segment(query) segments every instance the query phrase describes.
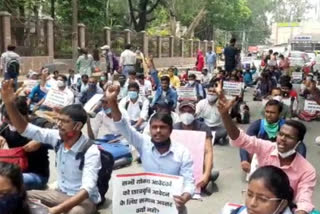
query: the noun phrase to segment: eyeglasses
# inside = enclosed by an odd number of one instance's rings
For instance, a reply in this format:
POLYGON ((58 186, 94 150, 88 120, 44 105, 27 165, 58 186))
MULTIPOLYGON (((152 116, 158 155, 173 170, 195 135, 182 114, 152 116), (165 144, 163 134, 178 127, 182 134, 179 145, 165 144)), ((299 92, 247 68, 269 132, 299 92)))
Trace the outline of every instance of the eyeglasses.
POLYGON ((278 135, 281 137, 285 137, 287 139, 292 140, 296 140, 296 137, 289 135, 286 134, 280 131, 279 130, 278 135))
POLYGON ((260 204, 266 204, 272 201, 279 201, 283 199, 277 198, 271 198, 266 196, 254 194, 253 192, 247 190, 243 190, 242 193, 246 198, 246 199, 253 200, 251 199, 255 198, 256 202, 260 204))

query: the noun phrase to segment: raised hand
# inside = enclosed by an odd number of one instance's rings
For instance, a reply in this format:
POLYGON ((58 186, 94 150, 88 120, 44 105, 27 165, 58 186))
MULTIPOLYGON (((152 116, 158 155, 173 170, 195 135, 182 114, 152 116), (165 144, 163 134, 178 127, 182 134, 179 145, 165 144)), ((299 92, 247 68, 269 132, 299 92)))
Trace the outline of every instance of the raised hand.
POLYGON ((228 114, 230 109, 231 109, 235 102, 236 102, 236 98, 235 98, 231 100, 228 100, 223 94, 219 96, 218 105, 217 104, 218 109, 221 114, 228 114))
POLYGON ((16 96, 14 90, 14 80, 12 79, 10 80, 6 80, 2 82, 1 93, 2 99, 4 103, 13 103, 15 100, 16 96))
POLYGON ((117 98, 120 91, 120 86, 118 85, 111 85, 111 87, 110 85, 106 91, 106 94, 105 94, 108 101, 117 101, 117 98))

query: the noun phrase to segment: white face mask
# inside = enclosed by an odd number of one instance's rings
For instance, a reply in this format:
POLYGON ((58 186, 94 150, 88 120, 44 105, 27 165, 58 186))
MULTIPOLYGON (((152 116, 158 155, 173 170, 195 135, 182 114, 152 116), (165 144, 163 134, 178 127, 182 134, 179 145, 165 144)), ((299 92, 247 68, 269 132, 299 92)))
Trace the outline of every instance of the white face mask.
POLYGON ((277 149, 278 153, 281 158, 285 158, 289 157, 294 154, 296 153, 296 149, 300 143, 300 140, 296 145, 295 147, 288 151, 283 153, 278 151, 278 143, 277 145, 277 149))
POLYGON ((60 80, 57 81, 57 85, 60 89, 60 87, 64 87, 65 85, 64 81, 60 80))
POLYGON ((8 127, 10 131, 15 132, 16 132, 16 128, 13 126, 9 124, 8 123, 8 127))
POLYGON ((213 103, 217 101, 218 97, 219 96, 215 95, 208 94, 207 97, 207 99, 209 103, 213 103))
POLYGON ((278 95, 279 96, 275 96, 274 95, 273 100, 278 100, 276 101, 282 102, 282 96, 278 95))
POLYGON ((180 113, 180 118, 181 122, 185 125, 190 125, 194 120, 195 119, 193 114, 189 113, 182 113, 181 115, 180 113))

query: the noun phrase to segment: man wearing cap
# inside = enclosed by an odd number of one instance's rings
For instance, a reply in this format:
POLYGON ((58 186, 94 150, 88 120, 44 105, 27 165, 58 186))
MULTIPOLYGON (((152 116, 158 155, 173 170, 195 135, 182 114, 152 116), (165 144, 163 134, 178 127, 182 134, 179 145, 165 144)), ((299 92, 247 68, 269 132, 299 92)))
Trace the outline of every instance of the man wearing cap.
POLYGON ((109 45, 105 45, 100 48, 104 51, 103 55, 105 56, 106 64, 106 73, 111 73, 112 75, 114 70, 113 59, 113 54, 110 49, 110 46, 109 45))
POLYGON ((195 184, 202 190, 211 193, 210 190, 205 190, 211 180, 212 184, 219 176, 219 171, 212 171, 213 165, 213 160, 212 133, 209 127, 203 122, 195 118, 196 106, 193 101, 183 101, 179 106, 179 112, 180 122, 174 124, 173 129, 183 130, 202 131, 206 132, 205 148, 204 153, 204 172, 202 178, 199 183, 195 184))

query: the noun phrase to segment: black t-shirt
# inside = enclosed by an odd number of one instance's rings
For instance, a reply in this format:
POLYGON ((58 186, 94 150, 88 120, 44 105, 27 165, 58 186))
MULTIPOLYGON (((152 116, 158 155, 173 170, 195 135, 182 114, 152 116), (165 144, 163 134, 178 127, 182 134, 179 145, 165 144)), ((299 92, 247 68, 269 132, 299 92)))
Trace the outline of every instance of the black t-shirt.
POLYGON ((235 69, 236 65, 236 56, 238 53, 237 49, 236 48, 232 46, 227 46, 229 47, 226 47, 224 51, 225 59, 225 67, 226 71, 231 71, 235 69))
MULTIPOLYGON (((193 125, 193 129, 191 130, 196 131, 202 131, 206 132, 206 138, 211 137, 212 139, 213 135, 212 137, 212 132, 209 126, 208 127, 205 123, 198 120, 194 120, 192 124, 193 125)), ((182 122, 178 122, 173 125, 173 129, 182 130, 183 130, 182 126, 182 122)))
MULTIPOLYGON (((39 174, 40 175, 44 177, 49 177, 49 163, 48 150, 49 146, 42 144, 39 150, 38 150, 34 152, 27 153, 28 163, 29 164, 28 169, 26 172, 39 174)), ((12 148, 21 147, 27 144, 30 140, 22 136, 17 132, 16 131, 12 131, 7 127, 6 129, 7 124, 5 123, 0 126, 1 131, 4 127, 3 133, 2 131, 1 136, 5 138, 8 144, 9 148, 12 148)), ((39 125, 34 119, 30 122, 35 125, 39 125)))

